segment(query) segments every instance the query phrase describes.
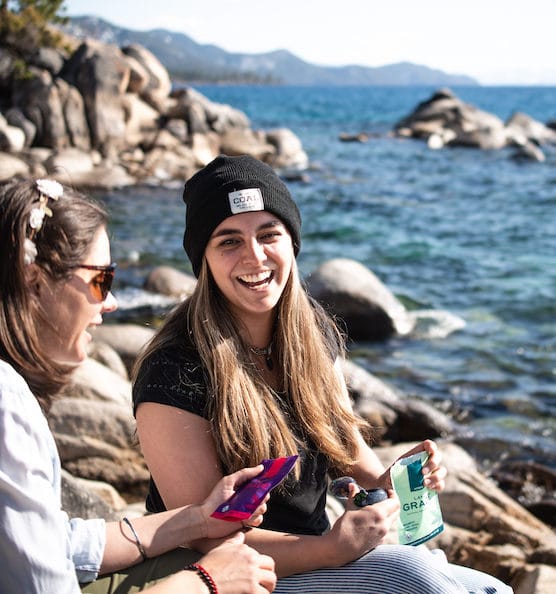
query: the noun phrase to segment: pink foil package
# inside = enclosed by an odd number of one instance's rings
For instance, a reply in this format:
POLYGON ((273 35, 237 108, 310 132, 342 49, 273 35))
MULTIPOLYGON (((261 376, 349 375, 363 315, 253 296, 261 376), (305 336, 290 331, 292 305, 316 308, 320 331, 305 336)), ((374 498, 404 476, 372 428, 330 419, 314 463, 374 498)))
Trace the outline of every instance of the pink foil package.
POLYGON ((212 517, 229 521, 239 521, 247 519, 252 515, 268 493, 283 480, 293 467, 298 458, 298 454, 292 456, 273 459, 265 459, 260 463, 264 465, 264 470, 254 478, 239 486, 237 490, 232 497, 218 507, 211 515, 212 517))

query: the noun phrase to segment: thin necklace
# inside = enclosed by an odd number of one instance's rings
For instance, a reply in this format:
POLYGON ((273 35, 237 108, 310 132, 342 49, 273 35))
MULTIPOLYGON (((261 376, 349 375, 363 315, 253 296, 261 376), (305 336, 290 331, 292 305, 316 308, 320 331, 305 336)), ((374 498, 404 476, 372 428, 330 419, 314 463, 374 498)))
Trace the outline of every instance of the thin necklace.
POLYGON ((273 347, 272 340, 267 347, 261 348, 254 346, 248 344, 248 348, 256 355, 264 357, 267 368, 271 371, 273 369, 272 352, 272 345, 273 347))

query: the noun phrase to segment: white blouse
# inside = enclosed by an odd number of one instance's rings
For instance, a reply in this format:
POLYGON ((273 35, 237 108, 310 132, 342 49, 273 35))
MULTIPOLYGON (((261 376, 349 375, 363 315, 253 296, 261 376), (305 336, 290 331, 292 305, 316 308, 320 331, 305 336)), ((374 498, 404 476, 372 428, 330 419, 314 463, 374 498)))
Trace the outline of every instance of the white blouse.
POLYGON ((0 592, 7 594, 53 594, 80 593, 79 583, 91 582, 97 577, 105 545, 105 524, 103 519, 86 520, 69 518, 61 509, 61 465, 55 442, 43 412, 24 379, 7 363, 0 359, 0 568, 0 592))

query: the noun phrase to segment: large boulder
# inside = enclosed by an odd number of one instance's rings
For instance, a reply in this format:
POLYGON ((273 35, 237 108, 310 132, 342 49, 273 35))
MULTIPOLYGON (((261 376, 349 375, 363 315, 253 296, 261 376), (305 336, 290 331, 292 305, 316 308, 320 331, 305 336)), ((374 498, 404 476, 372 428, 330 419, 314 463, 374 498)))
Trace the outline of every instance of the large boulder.
POLYGON ((501 148, 507 144, 507 134, 503 121, 493 114, 488 113, 462 101, 450 89, 442 89, 437 91, 428 99, 418 104, 416 108, 407 116, 403 118, 395 125, 394 130, 398 136, 421 138, 428 140, 430 148, 440 148, 445 145, 454 146, 472 146, 487 149, 501 148))
POLYGON ((506 126, 509 136, 514 139, 516 144, 523 144, 527 141, 532 141, 537 144, 556 143, 556 131, 552 129, 543 123, 522 112, 514 112, 506 122, 506 126))
MULTIPOLYGON (((159 112, 163 110, 172 87, 171 81, 168 72, 156 57, 148 50, 145 47, 138 44, 131 44, 121 49, 126 57, 131 57, 140 65, 148 77, 145 85, 142 85, 139 91, 140 97, 159 112)), ((139 76, 137 70, 133 76, 139 76)))
POLYGON ((309 162, 308 157, 302 146, 300 139, 290 130, 285 128, 270 130, 265 133, 266 142, 273 146, 276 150, 265 160, 272 166, 278 169, 307 169, 309 162))
POLYGON ((85 110, 85 103, 83 97, 79 91, 61 78, 57 78, 55 83, 59 93, 66 124, 67 132, 71 146, 84 151, 89 151, 91 147, 90 133, 85 110))
POLYGON ((10 152, 9 153, 22 151, 25 147, 26 141, 25 133, 21 128, 9 125, 6 119, 0 115, 0 151, 10 152))
POLYGON ((9 179, 13 176, 19 175, 24 176, 28 176, 30 172, 30 168, 24 160, 14 155, 8 153, 0 152, 0 181, 4 181, 9 179))
POLYGON ((127 145, 136 146, 142 146, 150 144, 160 129, 159 123, 160 113, 143 100, 136 94, 127 93, 122 96, 126 129, 125 133, 127 145))
POLYGON ((232 129, 249 129, 250 122, 246 115, 240 111, 228 105, 213 102, 196 90, 190 87, 176 89, 170 94, 171 99, 165 114, 169 118, 177 118, 185 120, 191 133, 198 133, 203 134, 209 131, 222 135, 232 129))
POLYGON ((154 329, 134 324, 105 324, 95 328, 91 333, 95 341, 107 343, 120 355, 129 372, 130 371, 140 351, 152 337, 155 331, 154 329))
POLYGON ((13 107, 8 109, 5 115, 7 123, 22 130, 25 136, 25 147, 30 147, 35 139, 36 133, 36 126, 27 118, 25 116, 19 107, 13 107))
POLYGON ((454 432, 454 422, 443 413, 424 402, 406 397, 353 362, 345 359, 342 363, 342 370, 355 411, 368 421, 373 429, 373 442, 387 441, 394 442, 412 440, 423 440, 429 438, 445 437, 454 432))
POLYGON ((348 334, 351 339, 358 341, 382 340, 396 334, 408 334, 414 326, 414 321, 405 308, 375 274, 360 263, 349 259, 337 258, 325 262, 307 277, 306 282, 310 294, 346 324, 348 334))
POLYGON ((144 287, 146 290, 164 295, 182 298, 190 295, 195 288, 197 281, 195 277, 168 266, 159 266, 152 269, 145 280, 144 287))
POLYGON ((66 181, 71 184, 79 175, 92 172, 95 166, 94 156, 91 152, 72 147, 54 151, 44 162, 49 174, 56 177, 62 181, 66 181))
POLYGON ((520 112, 514 113, 505 123, 495 115, 481 110, 464 102, 448 89, 442 89, 437 91, 428 99, 418 104, 414 110, 395 125, 394 132, 399 136, 425 139, 430 149, 437 149, 447 146, 460 146, 484 149, 500 149, 509 145, 517 147, 512 159, 542 162, 546 158, 539 145, 556 142, 556 132, 549 127, 520 112))
MULTIPOLYGON (((117 517, 114 511, 115 507, 109 502, 92 487, 90 488, 93 482, 71 475, 68 471, 63 469, 62 474, 62 509, 67 513, 70 518, 79 518, 88 519, 103 518, 108 521, 115 521, 117 517)), ((111 486, 105 483, 110 488, 111 486)))
POLYGON ((125 116, 122 100, 123 95, 129 84, 130 69, 119 48, 87 39, 67 62, 62 72, 62 77, 79 90, 84 99, 93 148, 99 150, 105 157, 114 158, 125 145, 125 116))
POLYGON ((257 133, 250 129, 240 128, 233 128, 226 131, 221 138, 221 150, 225 155, 236 156, 247 154, 252 156, 260 160, 268 162, 273 159, 276 152, 276 148, 257 133))
POLYGON ((102 402, 113 402, 129 408, 131 400, 131 387, 127 378, 122 375, 120 371, 112 369, 93 358, 89 358, 77 367, 72 376, 72 383, 68 386, 64 388, 63 393, 65 397, 77 398, 83 400, 94 400, 102 402))
POLYGON ((49 412, 48 420, 56 441, 63 467, 75 476, 109 483, 123 494, 145 492, 149 474, 139 449, 135 435, 135 424, 132 415, 131 402, 126 405, 115 401, 88 400, 79 398, 62 398, 55 401, 49 412))
POLYGON ((20 108, 27 119, 32 122, 36 130, 35 143, 42 146, 57 149, 69 146, 69 142, 60 91, 49 71, 39 69, 35 67, 29 67, 29 77, 19 80, 13 85, 12 98, 12 104, 20 108))

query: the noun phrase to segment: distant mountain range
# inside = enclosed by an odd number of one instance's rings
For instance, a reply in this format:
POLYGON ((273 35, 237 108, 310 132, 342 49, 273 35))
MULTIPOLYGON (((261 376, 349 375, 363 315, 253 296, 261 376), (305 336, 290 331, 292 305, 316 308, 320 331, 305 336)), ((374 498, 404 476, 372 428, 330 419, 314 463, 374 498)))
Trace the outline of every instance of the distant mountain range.
POLYGON ((194 83, 246 83, 296 85, 322 85, 439 86, 478 85, 477 81, 468 76, 451 74, 424 66, 406 62, 376 67, 369 67, 353 65, 333 67, 316 65, 305 62, 288 51, 282 50, 259 54, 230 53, 214 45, 199 44, 185 34, 161 29, 146 31, 135 31, 119 27, 95 16, 72 17, 64 29, 70 34, 79 37, 87 36, 122 47, 134 43, 140 44, 152 52, 168 70, 173 80, 194 83))

